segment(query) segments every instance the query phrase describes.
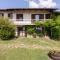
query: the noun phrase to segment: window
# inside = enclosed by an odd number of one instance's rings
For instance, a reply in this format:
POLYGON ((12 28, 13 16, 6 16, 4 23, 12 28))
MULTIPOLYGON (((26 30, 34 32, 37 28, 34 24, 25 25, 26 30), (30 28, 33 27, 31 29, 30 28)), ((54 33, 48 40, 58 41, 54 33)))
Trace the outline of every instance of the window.
POLYGON ((8 16, 9 19, 12 19, 13 18, 13 14, 11 13, 9 13, 8 16))
POLYGON ((44 14, 39 14, 39 19, 44 19, 44 14))
POLYGON ((39 15, 35 15, 35 19, 39 19, 39 15))
POLYGON ((19 19, 23 20, 23 14, 16 14, 16 19, 18 20, 19 19))
POLYGON ((51 14, 46 14, 45 18, 47 19, 51 19, 51 17, 52 19, 51 14))
POLYGON ((2 13, 0 13, 0 17, 3 17, 5 15, 2 13))
POLYGON ((23 14, 17 14, 16 17, 17 15, 16 19, 23 19, 23 14))
POLYGON ((38 20, 39 20, 39 15, 35 15, 35 19, 38 20))
POLYGON ((32 19, 40 20, 38 19, 44 19, 44 14, 32 14, 32 19))

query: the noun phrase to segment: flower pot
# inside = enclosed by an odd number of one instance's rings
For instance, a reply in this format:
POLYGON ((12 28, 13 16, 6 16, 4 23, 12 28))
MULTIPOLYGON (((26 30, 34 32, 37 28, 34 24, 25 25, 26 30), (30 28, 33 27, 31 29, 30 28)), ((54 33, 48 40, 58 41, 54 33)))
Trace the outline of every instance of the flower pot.
POLYGON ((48 54, 49 57, 53 60, 60 60, 60 52, 52 51, 51 50, 48 54))

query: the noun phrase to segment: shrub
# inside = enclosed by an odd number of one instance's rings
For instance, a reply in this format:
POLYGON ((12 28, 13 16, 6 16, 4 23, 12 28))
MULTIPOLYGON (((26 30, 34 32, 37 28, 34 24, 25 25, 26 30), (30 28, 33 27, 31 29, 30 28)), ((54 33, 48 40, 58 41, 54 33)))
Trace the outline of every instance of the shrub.
POLYGON ((7 40, 13 38, 15 35, 15 26, 12 22, 8 21, 10 20, 6 18, 0 18, 0 38, 4 40, 7 40))
POLYGON ((44 23, 45 27, 45 31, 47 35, 51 38, 52 37, 53 39, 52 35, 53 31, 52 30, 56 25, 56 21, 52 20, 49 20, 44 23))
POLYGON ((56 26, 52 28, 52 38, 54 39, 58 39, 59 41, 60 37, 60 26, 56 26))
POLYGON ((31 26, 28 26, 27 29, 27 33, 31 34, 35 33, 35 29, 31 26))
POLYGON ((43 36, 44 35, 44 31, 42 31, 42 27, 44 26, 44 22, 40 21, 36 21, 35 23, 36 27, 36 31, 35 31, 38 37, 39 36, 43 36))
POLYGON ((40 27, 43 26, 44 23, 41 21, 36 21, 35 24, 36 27, 40 27))
POLYGON ((44 32, 42 31, 42 27, 36 27, 36 30, 35 31, 36 35, 40 37, 41 35, 41 37, 44 36, 44 32))

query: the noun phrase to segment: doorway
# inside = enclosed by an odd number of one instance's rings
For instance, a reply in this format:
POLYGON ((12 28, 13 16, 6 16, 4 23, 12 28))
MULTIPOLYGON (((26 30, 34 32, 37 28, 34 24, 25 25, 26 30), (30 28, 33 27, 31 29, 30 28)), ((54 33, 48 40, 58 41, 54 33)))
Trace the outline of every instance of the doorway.
POLYGON ((18 27, 18 36, 23 37, 25 36, 25 27, 18 27))

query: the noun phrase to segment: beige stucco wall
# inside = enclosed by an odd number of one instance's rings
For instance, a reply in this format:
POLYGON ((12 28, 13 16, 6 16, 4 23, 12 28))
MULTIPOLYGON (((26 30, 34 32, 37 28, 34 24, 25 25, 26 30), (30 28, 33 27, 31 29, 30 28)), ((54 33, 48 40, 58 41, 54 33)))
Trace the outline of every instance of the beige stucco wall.
POLYGON ((8 17, 8 13, 13 13, 13 17, 12 21, 17 25, 30 25, 31 23, 31 14, 46 14, 51 13, 47 10, 22 10, 16 11, 18 10, 14 11, 0 11, 0 13, 4 13, 4 17, 8 17), (16 21, 16 14, 23 14, 23 21, 16 21))

